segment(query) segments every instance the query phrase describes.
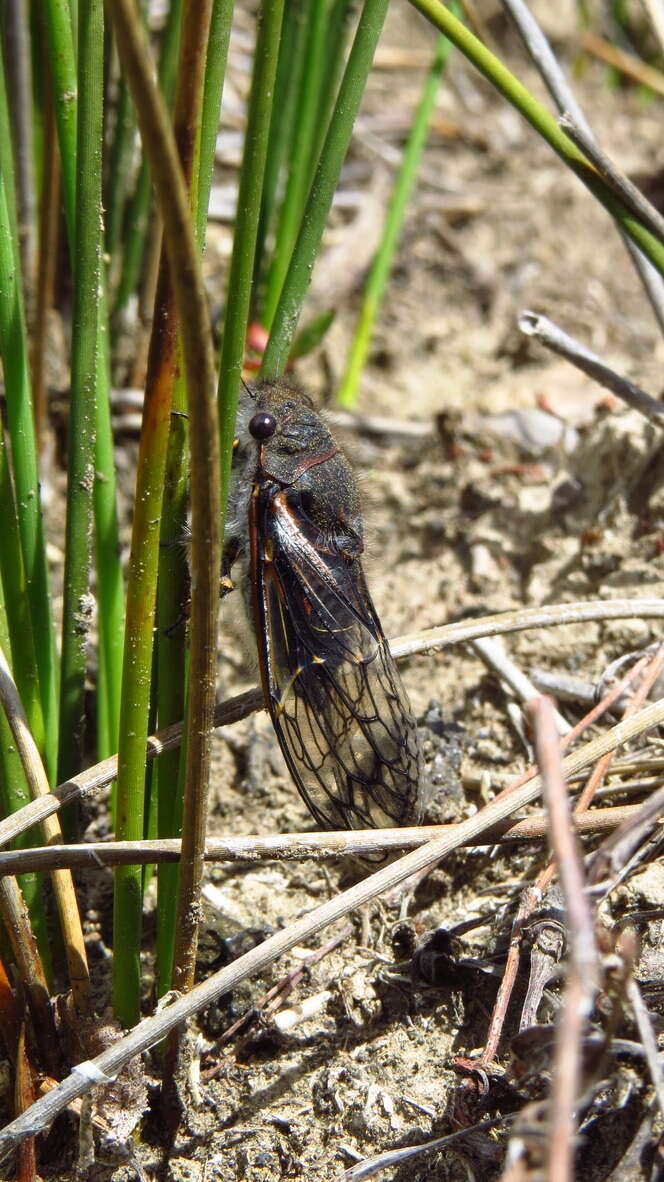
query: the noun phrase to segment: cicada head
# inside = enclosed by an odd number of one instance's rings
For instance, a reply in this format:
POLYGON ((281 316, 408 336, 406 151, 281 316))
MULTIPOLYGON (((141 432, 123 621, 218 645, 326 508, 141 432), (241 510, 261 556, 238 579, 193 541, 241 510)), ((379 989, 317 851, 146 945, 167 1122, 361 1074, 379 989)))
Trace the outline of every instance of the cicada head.
POLYGON ((359 496, 352 470, 327 426, 306 394, 282 381, 264 381, 248 387, 238 417, 239 446, 255 458, 254 473, 264 480, 272 480, 283 487, 300 492, 303 509, 323 531, 333 534, 351 532, 361 545, 362 528, 359 496))

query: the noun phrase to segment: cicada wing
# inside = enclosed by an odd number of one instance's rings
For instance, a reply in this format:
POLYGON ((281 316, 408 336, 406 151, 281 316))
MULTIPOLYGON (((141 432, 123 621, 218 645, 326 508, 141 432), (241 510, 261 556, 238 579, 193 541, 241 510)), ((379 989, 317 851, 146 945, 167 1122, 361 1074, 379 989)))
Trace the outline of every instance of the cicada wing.
POLYGON ((272 503, 269 555, 256 565, 255 580, 262 624, 258 631, 270 712, 287 764, 309 809, 324 828, 384 827, 414 823, 419 819, 421 761, 417 731, 400 678, 367 591, 359 560, 350 560, 333 547, 325 546, 310 522, 294 519, 292 506, 272 503))

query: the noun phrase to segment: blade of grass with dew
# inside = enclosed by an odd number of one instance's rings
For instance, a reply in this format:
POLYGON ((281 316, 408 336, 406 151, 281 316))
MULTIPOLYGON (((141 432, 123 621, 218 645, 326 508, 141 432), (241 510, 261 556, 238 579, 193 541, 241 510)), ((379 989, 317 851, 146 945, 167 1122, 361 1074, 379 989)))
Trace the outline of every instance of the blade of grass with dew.
MULTIPOLYGON (((150 175, 146 161, 143 157, 133 196, 129 203, 127 215, 127 235, 123 253, 121 273, 112 313, 112 343, 117 343, 130 302, 137 292, 142 268, 149 225, 152 200, 152 189, 150 175)), ((182 0, 171 0, 167 21, 162 38, 158 72, 159 84, 166 103, 170 110, 174 96, 179 44, 182 7, 182 0)))
POLYGON ((274 377, 283 372, 294 335, 340 172, 351 139, 353 127, 386 13, 388 0, 366 0, 357 28, 330 124, 303 215, 300 229, 281 292, 261 368, 261 376, 274 377))
MULTIPOLYGON (((178 624, 187 595, 187 574, 183 548, 173 543, 186 535, 187 463, 186 394, 183 367, 179 364, 173 394, 174 415, 171 422, 162 515, 162 549, 160 554, 158 598, 158 640, 159 712, 160 726, 177 721, 184 716, 187 655, 183 620, 178 624)), ((196 207, 196 239, 200 251, 204 248, 210 190, 214 165, 221 98, 225 74, 233 10, 232 0, 214 0, 210 22, 203 93, 200 135, 192 177, 191 205, 196 207)), ((176 905, 179 875, 177 866, 160 866, 158 872, 157 952, 158 972, 158 992, 160 996, 170 988, 174 952, 176 905)), ((158 771, 158 832, 160 837, 180 835, 182 824, 185 754, 175 751, 164 756, 158 771)))
POLYGON ((81 0, 79 15, 79 69, 77 114, 75 250, 72 341, 72 373, 68 453, 67 507, 63 601, 59 776, 62 781, 81 769, 85 714, 84 703, 87 645, 94 610, 89 589, 92 558, 92 540, 98 359, 98 319, 102 242, 101 164, 103 115, 103 0, 81 0))
POLYGON ((382 300, 385 287, 391 270, 406 212, 408 201, 416 179, 417 172, 425 145, 438 91, 449 53, 452 47, 448 39, 440 36, 411 128, 386 219, 381 242, 370 270, 363 295, 362 303, 345 371, 337 396, 338 405, 350 409, 356 405, 360 377, 366 361, 375 322, 382 300))
POLYGON ((50 777, 55 782, 57 754, 57 680, 55 650, 37 466, 26 329, 16 242, 13 238, 4 172, 0 177, 0 352, 3 364, 9 433, 12 447, 13 469, 21 543, 37 664, 45 734, 44 753, 50 777))
POLYGON ((236 413, 250 303, 257 234, 261 202, 261 181, 264 175, 284 4, 282 0, 264 0, 260 9, 243 157, 240 178, 232 257, 229 273, 225 316, 221 349, 218 394, 221 461, 221 512, 224 519, 228 496, 236 413))
POLYGON ((306 0, 304 15, 306 38, 303 54, 304 66, 301 83, 296 102, 297 120, 292 144, 285 195, 280 209, 275 243, 268 275, 262 321, 265 328, 270 328, 301 221, 302 212, 311 180, 310 161, 316 139, 319 91, 325 57, 325 37, 327 30, 327 7, 318 0, 306 0))
POLYGON ((664 275, 664 244, 649 231, 642 224, 622 203, 583 155, 559 127, 555 119, 530 93, 527 89, 473 33, 437 0, 410 0, 411 4, 458 48, 487 79, 523 116, 614 218, 625 232, 651 261, 660 274, 664 275))
MULTIPOLYGON (((123 578, 119 560, 120 551, 115 470, 109 400, 109 373, 106 287, 103 272, 100 277, 97 314, 94 484, 95 550, 97 580, 99 652, 97 686, 97 727, 98 755, 109 754, 116 749, 119 722, 124 604, 123 578)), ((76 258, 75 236, 76 224, 77 145, 76 139, 78 83, 72 31, 67 7, 59 0, 45 0, 46 36, 62 168, 63 198, 70 253, 75 270, 76 258)))

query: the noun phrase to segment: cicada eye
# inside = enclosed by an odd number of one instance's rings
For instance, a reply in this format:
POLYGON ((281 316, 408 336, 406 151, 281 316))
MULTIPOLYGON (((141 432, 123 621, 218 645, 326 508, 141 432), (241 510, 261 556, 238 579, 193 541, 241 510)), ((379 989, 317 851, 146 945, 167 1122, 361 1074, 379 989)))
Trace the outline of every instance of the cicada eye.
POLYGON ((274 415, 268 412, 259 412, 252 417, 248 426, 250 434, 258 441, 268 440, 275 432, 277 427, 277 421, 274 415))

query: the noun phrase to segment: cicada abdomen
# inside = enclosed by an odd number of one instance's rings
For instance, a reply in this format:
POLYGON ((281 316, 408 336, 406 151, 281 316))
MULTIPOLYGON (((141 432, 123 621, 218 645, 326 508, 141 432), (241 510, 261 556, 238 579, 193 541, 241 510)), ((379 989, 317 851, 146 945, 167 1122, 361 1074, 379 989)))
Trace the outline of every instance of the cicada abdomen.
POLYGON ((251 600, 265 700, 285 759, 300 793, 318 823, 327 828, 382 827, 417 823, 421 813, 422 759, 415 720, 367 588, 360 560, 363 551, 361 514, 356 484, 349 464, 306 396, 280 383, 263 382, 245 392, 238 417, 239 442, 227 537, 230 552, 247 552, 251 600))

